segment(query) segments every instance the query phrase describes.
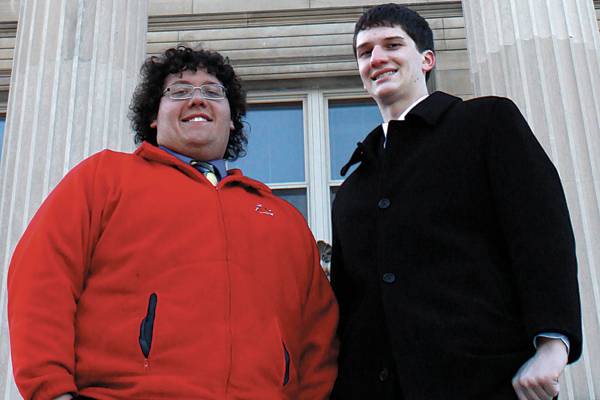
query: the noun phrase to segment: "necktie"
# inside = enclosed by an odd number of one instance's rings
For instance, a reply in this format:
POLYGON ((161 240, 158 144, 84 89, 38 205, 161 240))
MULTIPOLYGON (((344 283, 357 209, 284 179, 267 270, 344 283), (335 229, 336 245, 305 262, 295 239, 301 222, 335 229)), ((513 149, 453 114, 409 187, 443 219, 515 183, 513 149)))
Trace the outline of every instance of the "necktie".
POLYGON ((202 172, 208 180, 213 186, 217 186, 218 180, 217 176, 215 173, 215 169, 213 165, 209 163, 204 161, 192 160, 190 164, 202 172))

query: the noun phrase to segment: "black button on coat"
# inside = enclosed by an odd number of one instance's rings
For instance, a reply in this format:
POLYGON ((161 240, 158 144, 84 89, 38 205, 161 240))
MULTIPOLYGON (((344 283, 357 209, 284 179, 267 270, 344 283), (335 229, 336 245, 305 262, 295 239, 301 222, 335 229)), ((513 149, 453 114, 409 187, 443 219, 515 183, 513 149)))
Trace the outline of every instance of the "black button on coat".
POLYGON ((340 368, 332 399, 399 399, 401 394, 386 392, 385 386, 395 379, 405 400, 516 399, 510 381, 521 365, 534 353, 533 338, 544 331, 566 334, 571 342, 570 363, 581 355, 581 324, 574 240, 565 198, 557 172, 514 104, 505 98, 490 97, 465 101, 438 91, 416 106, 403 121, 390 121, 385 149, 382 128, 377 126, 358 147, 350 162, 360 164, 339 188, 333 207, 333 240, 332 283, 340 304, 340 368), (393 365, 393 379, 380 380, 380 373, 386 365, 393 365), (389 284, 385 277, 394 276, 395 283, 389 284), (381 207, 381 199, 388 199, 387 207, 381 207))

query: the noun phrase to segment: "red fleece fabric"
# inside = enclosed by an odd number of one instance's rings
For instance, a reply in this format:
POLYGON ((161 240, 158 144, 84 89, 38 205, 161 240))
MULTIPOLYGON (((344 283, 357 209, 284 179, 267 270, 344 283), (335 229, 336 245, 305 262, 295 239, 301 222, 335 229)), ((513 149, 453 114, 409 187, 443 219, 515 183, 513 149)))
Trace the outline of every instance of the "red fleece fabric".
POLYGON ((146 142, 133 155, 105 150, 87 159, 70 172, 44 202, 21 239, 12 258, 8 280, 8 308, 13 366, 18 388, 26 399, 49 399, 65 393, 77 393, 97 399, 327 399, 336 376, 338 308, 328 282, 320 267, 318 252, 311 233, 299 211, 272 194, 269 188, 235 170, 214 188, 199 171, 146 142), (148 316, 149 298, 154 293, 156 298, 149 354, 146 358, 140 344, 140 324, 148 316))

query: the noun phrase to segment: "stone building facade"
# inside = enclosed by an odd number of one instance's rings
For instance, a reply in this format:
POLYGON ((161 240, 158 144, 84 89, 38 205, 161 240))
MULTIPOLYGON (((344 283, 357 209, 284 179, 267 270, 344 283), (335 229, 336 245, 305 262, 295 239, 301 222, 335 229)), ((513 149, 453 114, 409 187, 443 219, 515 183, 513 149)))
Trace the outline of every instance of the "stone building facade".
MULTIPOLYGON (((143 58, 180 43, 217 50, 229 57, 247 86, 251 105, 248 117, 250 144, 247 157, 238 163, 246 173, 264 180, 280 195, 301 209, 318 241, 331 242, 330 204, 341 181, 338 170, 352 148, 379 120, 379 113, 362 88, 351 47, 354 22, 367 7, 388 1, 342 0, 218 0, 0 0, 0 186, 0 399, 19 399, 12 379, 6 318, 6 276, 11 253, 21 233, 45 196, 72 166, 103 147, 126 151, 134 148, 126 117, 128 104, 143 58)), ((429 82, 430 90, 443 90, 463 98, 491 94, 511 97, 524 112, 543 146, 556 164, 565 186, 577 238, 584 321, 584 356, 563 375, 561 399, 600 399, 600 164, 600 0, 400 0, 425 16, 434 30, 437 66, 429 82)))

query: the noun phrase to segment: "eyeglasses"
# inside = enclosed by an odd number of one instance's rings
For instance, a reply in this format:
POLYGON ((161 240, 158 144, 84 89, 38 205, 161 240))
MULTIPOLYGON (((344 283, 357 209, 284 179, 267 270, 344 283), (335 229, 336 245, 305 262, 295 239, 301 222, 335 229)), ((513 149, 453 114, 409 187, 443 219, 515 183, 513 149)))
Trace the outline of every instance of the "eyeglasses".
POLYGON ((173 100, 182 100, 191 99, 195 90, 199 89, 201 98, 212 100, 221 100, 226 98, 226 89, 223 85, 216 83, 207 83, 196 87, 191 84, 180 83, 176 83, 163 90, 163 96, 167 94, 169 98, 173 100))

